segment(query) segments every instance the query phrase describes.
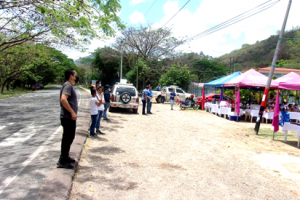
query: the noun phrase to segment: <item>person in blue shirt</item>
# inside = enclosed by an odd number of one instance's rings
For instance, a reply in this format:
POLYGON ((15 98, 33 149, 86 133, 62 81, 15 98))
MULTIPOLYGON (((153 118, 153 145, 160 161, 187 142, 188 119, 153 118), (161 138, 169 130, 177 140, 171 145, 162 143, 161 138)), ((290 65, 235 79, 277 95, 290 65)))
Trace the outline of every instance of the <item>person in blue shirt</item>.
POLYGON ((104 106, 103 119, 105 120, 109 120, 107 117, 107 110, 109 106, 110 102, 110 94, 109 89, 110 91, 110 86, 108 85, 105 86, 104 98, 105 102, 104 106))
POLYGON ((147 114, 153 114, 151 111, 152 104, 151 100, 153 96, 152 89, 151 85, 148 90, 148 95, 147 110, 147 114))
POLYGON ((174 99, 176 95, 174 88, 173 90, 170 94, 171 110, 173 110, 174 100, 174 99))
POLYGON ((142 93, 142 100, 143 106, 142 113, 143 115, 147 115, 145 112, 146 103, 148 102, 148 90, 149 86, 146 86, 142 93))

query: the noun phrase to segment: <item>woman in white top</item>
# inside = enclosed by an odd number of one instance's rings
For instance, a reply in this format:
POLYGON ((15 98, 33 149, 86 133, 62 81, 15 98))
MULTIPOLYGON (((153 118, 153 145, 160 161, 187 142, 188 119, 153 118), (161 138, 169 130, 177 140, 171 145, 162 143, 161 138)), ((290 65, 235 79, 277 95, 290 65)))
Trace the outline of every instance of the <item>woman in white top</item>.
POLYGON ((164 103, 165 102, 166 94, 165 90, 164 88, 161 92, 161 103, 164 103))
POLYGON ((100 130, 100 123, 104 109, 104 102, 105 104, 104 96, 102 91, 102 87, 100 86, 97 87, 97 92, 96 96, 99 102, 100 102, 100 106, 98 108, 98 114, 96 122, 96 133, 105 135, 100 130))
POLYGON ((94 132, 96 124, 96 122, 98 114, 98 107, 99 107, 101 103, 97 100, 96 95, 96 90, 92 89, 91 92, 92 97, 90 99, 90 110, 91 118, 92 122, 90 128, 90 136, 96 136, 94 132))

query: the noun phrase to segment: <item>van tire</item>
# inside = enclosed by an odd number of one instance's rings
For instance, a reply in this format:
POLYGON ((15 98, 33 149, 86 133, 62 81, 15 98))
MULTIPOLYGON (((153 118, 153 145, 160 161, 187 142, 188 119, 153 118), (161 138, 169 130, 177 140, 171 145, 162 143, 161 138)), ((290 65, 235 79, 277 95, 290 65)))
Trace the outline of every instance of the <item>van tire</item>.
POLYGON ((161 103, 162 101, 161 100, 161 96, 158 96, 156 100, 158 102, 156 103, 161 103))

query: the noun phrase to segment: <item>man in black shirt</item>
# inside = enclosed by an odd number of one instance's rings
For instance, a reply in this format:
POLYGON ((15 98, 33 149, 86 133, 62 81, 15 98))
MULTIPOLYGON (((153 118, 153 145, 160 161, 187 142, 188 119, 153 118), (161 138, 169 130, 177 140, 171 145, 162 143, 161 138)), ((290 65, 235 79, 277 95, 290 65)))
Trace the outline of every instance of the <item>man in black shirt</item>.
POLYGON ((110 87, 109 85, 105 85, 104 100, 105 100, 104 109, 103 116, 104 120, 110 120, 107 118, 107 114, 106 113, 110 103, 110 93, 109 91, 110 87))
POLYGON ((76 71, 73 69, 69 69, 65 71, 65 77, 67 81, 63 84, 61 89, 60 96, 61 113, 60 116, 61 124, 63 128, 63 132, 61 144, 61 154, 58 162, 57 163, 57 168, 65 168, 70 169, 75 168, 69 163, 73 163, 76 161, 69 157, 69 153, 71 145, 75 137, 76 125, 77 115, 78 109, 77 96, 75 90, 73 86, 78 82, 79 78, 76 71))

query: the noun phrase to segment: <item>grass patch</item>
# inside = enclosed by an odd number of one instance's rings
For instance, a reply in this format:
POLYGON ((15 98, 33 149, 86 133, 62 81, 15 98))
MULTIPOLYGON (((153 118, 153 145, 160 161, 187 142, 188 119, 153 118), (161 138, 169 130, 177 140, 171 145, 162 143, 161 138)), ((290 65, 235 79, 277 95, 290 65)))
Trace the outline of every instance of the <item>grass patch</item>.
MULTIPOLYGON (((257 138, 262 139, 273 139, 273 130, 269 129, 264 129, 260 128, 258 135, 256 135, 257 138)), ((280 131, 274 133, 274 140, 284 140, 285 135, 280 131)), ((295 131, 290 131, 289 130, 288 135, 289 140, 296 140, 296 141, 298 140, 297 135, 295 131)), ((249 131, 253 132, 253 128, 249 128, 249 131)))
POLYGON ((18 88, 17 88, 13 90, 12 89, 8 91, 7 91, 5 87, 3 94, 0 93, 0 99, 3 99, 15 96, 19 96, 25 94, 34 92, 34 91, 30 89, 18 88))
POLYGON ((52 85, 47 85, 43 87, 45 88, 43 89, 49 89, 56 88, 56 86, 52 85))

